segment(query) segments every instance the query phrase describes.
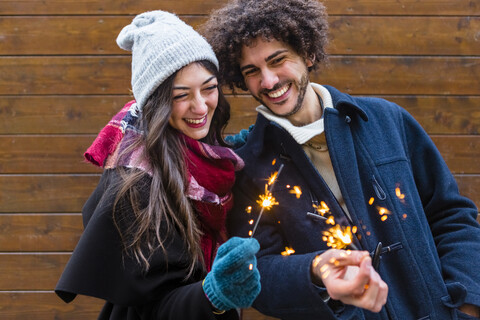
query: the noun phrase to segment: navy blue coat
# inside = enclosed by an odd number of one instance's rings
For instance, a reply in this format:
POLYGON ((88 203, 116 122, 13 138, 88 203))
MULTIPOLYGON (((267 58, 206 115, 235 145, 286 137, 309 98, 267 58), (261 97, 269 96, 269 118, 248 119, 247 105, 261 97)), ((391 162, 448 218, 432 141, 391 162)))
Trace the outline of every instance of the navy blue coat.
POLYGON ((337 180, 352 219, 350 223, 358 227, 358 247, 372 252, 379 241, 385 246, 396 244, 398 250, 386 253, 382 257, 378 272, 389 287, 388 302, 379 314, 334 301, 324 302, 322 296, 325 290, 312 284, 310 277, 311 260, 319 253, 329 248, 322 239, 322 231, 329 227, 315 211, 312 205, 324 201, 328 205, 338 222, 349 223, 344 213, 299 144, 282 128, 259 114, 254 129, 250 132, 246 144, 236 150, 246 163, 235 184, 235 209, 228 215, 227 226, 231 235, 247 236, 252 227, 248 220, 257 218, 259 210, 256 201, 265 190, 266 179, 284 163, 284 167, 272 192, 279 204, 264 213, 254 235, 262 245, 257 259, 262 281, 262 290, 254 305, 260 312, 284 319, 393 319, 412 320, 469 318, 455 309, 465 302, 480 306, 480 227, 476 219, 478 211, 472 201, 460 195, 455 180, 434 144, 424 130, 404 109, 393 103, 377 98, 355 98, 327 86, 332 96, 334 108, 326 108, 324 116, 325 132, 330 155, 337 180), (298 199, 286 185, 301 187, 302 195, 298 199), (387 208, 390 212, 385 221, 381 221, 378 207, 387 208), (279 255, 288 245, 297 252, 289 256, 279 255), (404 199, 397 198, 396 187, 404 195, 404 199), (245 212, 248 205, 253 207, 252 213, 245 212), (369 199, 373 197, 375 202, 370 206, 369 199))

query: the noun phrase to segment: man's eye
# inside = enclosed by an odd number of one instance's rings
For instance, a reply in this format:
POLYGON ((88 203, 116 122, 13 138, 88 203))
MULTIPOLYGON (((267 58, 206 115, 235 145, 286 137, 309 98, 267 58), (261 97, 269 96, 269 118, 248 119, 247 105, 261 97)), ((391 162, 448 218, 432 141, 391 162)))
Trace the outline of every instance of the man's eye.
POLYGON ((274 64, 277 64, 282 62, 284 59, 284 57, 280 57, 280 58, 275 59, 271 62, 274 64))
POLYGON ((251 69, 249 70, 248 70, 244 72, 244 76, 254 75, 257 71, 257 69, 251 69))

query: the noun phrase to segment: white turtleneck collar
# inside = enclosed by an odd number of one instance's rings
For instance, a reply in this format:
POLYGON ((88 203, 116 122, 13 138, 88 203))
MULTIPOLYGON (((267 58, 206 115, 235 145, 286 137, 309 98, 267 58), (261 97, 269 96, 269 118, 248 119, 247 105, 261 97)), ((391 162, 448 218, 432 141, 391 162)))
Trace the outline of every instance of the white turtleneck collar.
POLYGON ((318 120, 307 125, 299 127, 295 126, 287 119, 273 114, 269 109, 262 105, 258 106, 256 110, 269 120, 275 122, 285 129, 295 139, 297 143, 302 144, 308 141, 315 136, 320 134, 324 132, 324 110, 327 108, 333 108, 332 98, 328 90, 324 87, 318 84, 310 83, 315 92, 319 95, 322 100, 323 104, 322 117, 318 120))

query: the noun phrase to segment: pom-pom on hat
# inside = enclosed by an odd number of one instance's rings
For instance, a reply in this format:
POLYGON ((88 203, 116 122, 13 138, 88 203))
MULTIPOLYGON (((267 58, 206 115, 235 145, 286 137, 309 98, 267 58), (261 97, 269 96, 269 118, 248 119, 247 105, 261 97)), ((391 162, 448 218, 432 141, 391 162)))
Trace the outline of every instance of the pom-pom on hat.
POLYGON ((174 14, 163 11, 153 11, 143 13, 135 17, 131 23, 123 28, 116 40, 119 47, 125 50, 132 51, 132 76, 131 81, 133 93, 139 108, 143 107, 147 99, 158 87, 162 82, 179 69, 195 61, 204 60, 210 61, 218 67, 218 61, 211 47, 205 39, 190 26, 183 22, 174 14))

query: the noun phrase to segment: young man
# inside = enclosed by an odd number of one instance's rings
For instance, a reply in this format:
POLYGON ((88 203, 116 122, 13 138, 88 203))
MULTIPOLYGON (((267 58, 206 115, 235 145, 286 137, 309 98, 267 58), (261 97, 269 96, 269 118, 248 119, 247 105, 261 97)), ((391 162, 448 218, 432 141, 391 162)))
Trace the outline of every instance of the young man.
POLYGON ((262 290, 254 305, 261 313, 285 319, 468 319, 479 316, 480 296, 480 227, 476 220, 477 210, 473 202, 459 194, 456 182, 435 146, 420 125, 401 107, 382 99, 352 97, 333 88, 309 82, 309 72, 325 61, 328 25, 324 6, 316 0, 236 0, 212 14, 203 31, 216 52, 225 84, 249 91, 259 103, 257 120, 244 145, 236 150, 247 164, 237 179, 235 190, 235 208, 228 220, 230 235, 248 236, 258 218, 257 202, 259 195, 271 193, 278 203, 262 215, 254 235, 262 245, 258 257, 258 267, 261 273, 262 290), (352 242, 347 249, 360 249, 350 251, 329 249, 336 246, 335 237, 329 237, 334 228, 344 231, 354 230, 352 242), (276 182, 269 186, 266 181, 270 175, 281 168, 276 182), (296 250, 293 255, 281 255, 286 247, 296 250), (376 252, 373 264, 367 252, 376 252))

